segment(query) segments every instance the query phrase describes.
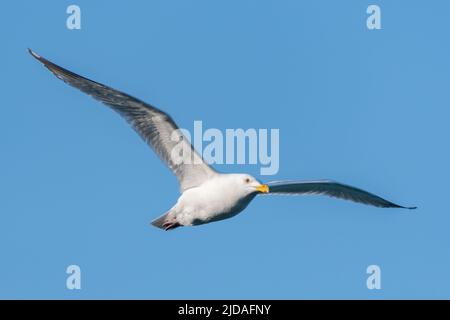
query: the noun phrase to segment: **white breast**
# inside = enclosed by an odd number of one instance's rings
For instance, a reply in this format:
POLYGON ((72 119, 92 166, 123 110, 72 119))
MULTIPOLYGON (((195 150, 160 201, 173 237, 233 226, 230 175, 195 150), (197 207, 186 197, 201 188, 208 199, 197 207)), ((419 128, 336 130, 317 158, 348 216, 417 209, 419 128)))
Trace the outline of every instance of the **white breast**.
POLYGON ((245 195, 233 185, 233 181, 225 175, 221 175, 213 179, 207 181, 198 187, 192 188, 185 191, 180 197, 174 208, 178 220, 181 224, 186 225, 200 224, 212 221, 221 220, 233 216, 241 211, 247 204, 243 205, 242 200, 245 195))

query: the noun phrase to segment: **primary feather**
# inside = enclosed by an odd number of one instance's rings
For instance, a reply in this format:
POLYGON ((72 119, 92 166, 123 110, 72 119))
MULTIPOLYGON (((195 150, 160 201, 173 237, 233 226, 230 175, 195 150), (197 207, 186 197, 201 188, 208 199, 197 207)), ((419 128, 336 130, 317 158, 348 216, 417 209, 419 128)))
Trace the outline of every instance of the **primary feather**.
POLYGON ((355 187, 330 180, 313 180, 309 181, 284 181, 270 182, 268 183, 269 189, 269 194, 283 194, 300 195, 313 194, 326 195, 332 197, 348 200, 378 207, 389 208, 400 208, 415 209, 415 207, 404 207, 391 202, 376 195, 355 187))
POLYGON ((29 49, 30 54, 43 64, 46 67, 58 78, 107 105, 124 117, 134 129, 154 150, 157 154, 167 165, 177 177, 179 181, 181 191, 197 186, 205 181, 215 175, 215 171, 205 163, 186 138, 179 130, 177 125, 169 115, 153 106, 142 101, 127 94, 81 76, 57 65, 47 60, 29 49), (173 157, 172 152, 177 145, 179 147, 175 150, 184 150, 183 161, 179 161, 173 157))

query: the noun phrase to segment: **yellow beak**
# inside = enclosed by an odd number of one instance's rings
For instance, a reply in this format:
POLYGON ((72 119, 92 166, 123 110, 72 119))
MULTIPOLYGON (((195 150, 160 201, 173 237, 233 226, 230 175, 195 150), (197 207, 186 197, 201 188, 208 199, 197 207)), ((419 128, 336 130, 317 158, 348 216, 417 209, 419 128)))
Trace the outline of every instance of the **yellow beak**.
POLYGON ((258 186, 257 185, 256 190, 257 190, 262 193, 269 193, 269 186, 265 184, 262 184, 258 186))

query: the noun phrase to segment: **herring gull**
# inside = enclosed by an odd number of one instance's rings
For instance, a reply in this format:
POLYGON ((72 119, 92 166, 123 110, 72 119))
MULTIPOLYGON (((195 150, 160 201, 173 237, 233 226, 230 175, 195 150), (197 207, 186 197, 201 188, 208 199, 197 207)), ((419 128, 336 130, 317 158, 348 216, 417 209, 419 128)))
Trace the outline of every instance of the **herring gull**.
POLYGON ((169 230, 182 226, 190 226, 199 225, 232 217, 241 212, 258 194, 265 195, 270 194, 303 195, 313 194, 329 196, 383 208, 394 208, 415 209, 415 207, 405 207, 394 203, 361 189, 330 180, 296 181, 280 181, 264 184, 248 174, 223 174, 216 171, 203 161, 201 157, 183 135, 172 118, 166 113, 153 106, 120 91, 78 75, 51 62, 29 49, 30 54, 52 72, 56 77, 107 105, 122 116, 168 166, 178 179, 181 194, 176 204, 168 211, 151 222, 152 225, 165 230, 169 230), (190 150, 190 161, 175 161, 171 153, 174 147, 181 142, 184 150, 190 150))

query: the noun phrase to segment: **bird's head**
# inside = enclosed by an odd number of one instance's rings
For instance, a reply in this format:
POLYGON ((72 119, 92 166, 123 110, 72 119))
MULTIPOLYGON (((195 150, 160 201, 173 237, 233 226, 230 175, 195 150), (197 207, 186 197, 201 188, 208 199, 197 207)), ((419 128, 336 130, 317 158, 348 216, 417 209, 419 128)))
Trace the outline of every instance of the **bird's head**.
POLYGON ((255 178, 250 175, 246 174, 236 174, 233 178, 236 187, 244 193, 246 194, 261 193, 269 193, 269 186, 260 182, 255 178))

